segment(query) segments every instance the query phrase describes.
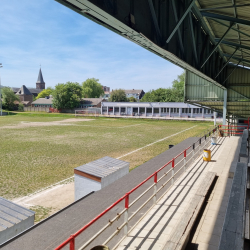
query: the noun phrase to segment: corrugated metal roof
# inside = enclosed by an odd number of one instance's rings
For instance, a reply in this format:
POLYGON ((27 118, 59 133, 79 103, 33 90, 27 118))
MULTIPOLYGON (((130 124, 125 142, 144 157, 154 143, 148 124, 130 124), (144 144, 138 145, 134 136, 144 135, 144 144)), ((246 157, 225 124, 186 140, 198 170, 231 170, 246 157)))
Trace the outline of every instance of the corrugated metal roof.
POLYGON ((194 108, 198 107, 187 103, 173 102, 104 102, 103 101, 102 106, 107 107, 146 107, 151 108, 149 107, 159 108, 163 107, 176 108, 194 108))
POLYGON ((88 174, 98 177, 102 178, 107 176, 111 174, 121 168, 128 166, 129 163, 127 162, 116 159, 107 156, 105 157, 104 157, 95 161, 85 164, 76 168, 75 169, 88 174))
MULTIPOLYGON (((199 9, 205 12, 244 20, 250 21, 250 17, 249 15, 250 11, 249 0, 234 1, 230 0, 197 0, 196 3, 199 9)), ((250 32, 250 26, 239 23, 236 22, 226 36, 224 40, 240 45, 244 45, 250 47, 250 38, 249 40, 250 32)), ((203 18, 206 20, 212 33, 214 34, 215 38, 221 38, 226 31, 230 25, 230 21, 221 19, 216 17, 208 17, 204 16, 203 18)), ((239 61, 236 57, 247 60, 249 56, 249 52, 245 49, 240 48, 235 54, 233 58, 230 61, 237 64, 239 61)), ((231 55, 236 47, 226 44, 221 43, 220 47, 223 53, 231 55)), ((250 67, 250 62, 242 61, 239 65, 250 67)))
POLYGON ((35 212, 20 206, 12 202, 1 197, 0 198, 0 232, 6 229, 7 228, 11 227, 15 224, 19 223, 19 222, 28 218, 29 217, 34 215, 36 213, 35 212))

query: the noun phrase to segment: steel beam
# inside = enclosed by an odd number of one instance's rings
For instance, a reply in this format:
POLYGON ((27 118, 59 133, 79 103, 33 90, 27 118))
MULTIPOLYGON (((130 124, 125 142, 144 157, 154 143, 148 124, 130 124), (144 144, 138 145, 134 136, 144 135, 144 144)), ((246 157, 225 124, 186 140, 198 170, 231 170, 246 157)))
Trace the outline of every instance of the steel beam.
POLYGON ((216 50, 220 44, 223 40, 224 38, 230 30, 234 24, 235 23, 231 23, 231 24, 228 28, 226 32, 224 34, 220 39, 213 50, 212 51, 202 65, 201 68, 203 68, 203 67, 206 63, 216 50))
POLYGON ((226 121, 227 107, 227 90, 224 90, 224 95, 223 110, 223 125, 226 125, 226 121))
MULTIPOLYGON (((232 27, 231 29, 244 35, 248 37, 250 37, 250 35, 242 31, 237 29, 237 28, 232 27)), ((228 25, 214 18, 211 18, 212 20, 226 27, 229 27, 231 25, 228 25)))
POLYGON ((250 26, 250 21, 246 20, 233 17, 223 15, 207 12, 201 12, 201 15, 205 17, 212 18, 214 18, 227 21, 235 23, 237 23, 250 26))
MULTIPOLYGON (((191 2, 188 7, 185 11, 183 15, 178 22, 176 19, 177 23, 174 29, 171 33, 166 42, 167 43, 169 43, 171 39, 175 33, 178 29, 181 24, 187 15, 190 11, 195 2, 195 0, 191 0, 191 2)), ((176 8, 175 3, 173 3, 176 0, 172 0, 172 2, 173 8, 177 9, 176 8)))
POLYGON ((238 49, 237 47, 236 49, 233 54, 232 54, 224 65, 215 77, 216 78, 219 76, 223 69, 227 66, 231 59, 237 51, 238 49))
MULTIPOLYGON (((184 48, 183 44, 182 37, 180 30, 178 29, 179 27, 179 25, 177 29, 178 35, 180 46, 180 50, 181 48, 182 53, 184 53, 184 48)), ((175 3, 175 0, 172 0, 171 2, 172 4, 174 16, 176 22, 178 23, 178 18, 177 11, 175 3)))
MULTIPOLYGON (((221 41, 222 44, 228 45, 236 47, 243 48, 249 50, 250 50, 250 47, 245 45, 240 44, 231 42, 226 40, 221 41)), ((219 41, 220 39, 219 38, 215 38, 215 41, 219 41)))
POLYGON ((250 6, 250 4, 241 4, 239 5, 231 5, 219 7, 215 7, 211 8, 200 9, 201 12, 205 11, 216 10, 230 8, 241 7, 250 6))
POLYGON ((161 45, 162 41, 162 37, 160 29, 158 23, 155 11, 152 0, 148 0, 149 5, 152 18, 156 32, 158 39, 161 45))
POLYGON ((198 62, 197 49, 195 38, 193 26, 192 14, 189 11, 189 20, 191 35, 192 45, 195 59, 196 65, 197 66, 198 66, 198 62))
MULTIPOLYGON (((240 57, 233 56, 232 58, 236 60, 240 61, 240 60, 250 64, 250 60, 240 58, 240 57)), ((231 57, 231 55, 229 54, 224 54, 225 57, 231 57)))
POLYGON ((232 74, 236 69, 242 60, 242 58, 237 64, 237 66, 236 64, 234 68, 231 72, 226 78, 223 83, 224 84, 232 74))

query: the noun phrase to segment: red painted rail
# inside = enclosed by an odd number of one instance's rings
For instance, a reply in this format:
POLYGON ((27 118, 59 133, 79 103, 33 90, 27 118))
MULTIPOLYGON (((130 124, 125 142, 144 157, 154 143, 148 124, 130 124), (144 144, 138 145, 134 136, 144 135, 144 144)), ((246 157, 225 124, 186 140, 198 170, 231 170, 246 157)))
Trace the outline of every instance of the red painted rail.
MULTIPOLYGON (((135 191, 136 190, 153 177, 154 177, 154 183, 157 183, 157 174, 163 169, 171 163, 172 167, 173 170, 175 167, 175 163, 177 158, 183 154, 183 157, 186 158, 187 156, 187 150, 188 150, 193 147, 194 150, 194 146, 198 141, 199 145, 201 144, 201 140, 203 137, 206 138, 206 136, 211 134, 211 133, 216 131, 218 127, 216 127, 216 128, 208 132, 202 137, 171 160, 164 165, 139 184, 128 192, 123 196, 106 209, 92 220, 79 230, 75 233, 73 234, 66 240, 57 247, 56 246, 55 250, 59 250, 69 244, 70 248, 70 250, 75 250, 75 238, 83 232, 114 207, 122 201, 125 200, 125 208, 128 209, 129 207, 129 195, 135 191)), ((176 165, 178 164, 177 162, 176 165)))

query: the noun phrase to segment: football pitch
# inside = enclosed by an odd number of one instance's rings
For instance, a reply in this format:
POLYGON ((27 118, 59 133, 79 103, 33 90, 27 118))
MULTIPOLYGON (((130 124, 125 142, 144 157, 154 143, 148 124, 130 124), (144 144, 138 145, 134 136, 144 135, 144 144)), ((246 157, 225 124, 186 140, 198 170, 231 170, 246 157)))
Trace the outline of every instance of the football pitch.
POLYGON ((209 122, 187 121, 176 121, 133 119, 99 118, 91 118, 54 115, 14 115, 12 116, 0 117, 0 132, 1 144, 0 157, 1 161, 0 166, 1 179, 0 184, 0 196, 10 199, 26 195, 65 179, 72 176, 74 168, 102 157, 107 156, 130 162, 130 168, 131 170, 168 149, 170 144, 175 145, 189 137, 198 136, 204 131, 213 127, 213 123, 209 122))

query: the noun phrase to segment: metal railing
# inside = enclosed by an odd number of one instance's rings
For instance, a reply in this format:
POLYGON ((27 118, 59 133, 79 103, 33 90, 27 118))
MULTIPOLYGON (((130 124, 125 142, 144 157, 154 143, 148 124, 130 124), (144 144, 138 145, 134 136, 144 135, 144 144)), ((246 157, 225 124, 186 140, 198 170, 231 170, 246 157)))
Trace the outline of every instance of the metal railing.
POLYGON ((247 125, 219 125, 219 131, 222 131, 224 136, 231 136, 242 135, 244 130, 247 129, 249 132, 249 124, 245 124, 247 125))
POLYGON ((119 199, 87 224, 57 247, 56 246, 55 250, 59 250, 69 244, 71 250, 75 250, 75 238, 85 231, 88 228, 107 213, 109 211, 124 200, 125 204, 124 209, 113 218, 94 235, 86 242, 79 248, 79 250, 87 247, 108 228, 124 214, 124 222, 102 243, 105 245, 110 242, 123 228, 124 234, 123 238, 116 244, 114 248, 118 245, 135 226, 139 223, 141 219, 140 218, 130 230, 128 230, 128 224, 134 217, 144 207, 153 199, 153 205, 162 198, 162 197, 169 189, 165 190, 163 194, 157 199, 156 195, 169 183, 172 182, 170 187, 174 184, 177 174, 182 170, 186 171, 188 163, 195 160, 197 158, 202 154, 202 150, 210 143, 210 139, 215 133, 219 129, 216 126, 214 129, 208 132, 205 132, 204 136, 183 151, 156 171, 143 181, 119 199), (129 199, 131 194, 148 181, 153 178, 153 184, 151 185, 134 200, 130 204, 129 199), (146 194, 153 189, 153 193, 133 214, 129 216, 129 209, 146 194), (169 165, 171 165, 171 169, 165 172, 159 179, 157 174, 169 165), (171 177, 167 180, 158 188, 157 185, 164 177, 171 175, 171 177), (175 172, 175 168, 182 163, 182 166, 175 172), (195 146, 198 142, 198 148, 195 146), (178 158, 183 157, 182 160, 178 158))

